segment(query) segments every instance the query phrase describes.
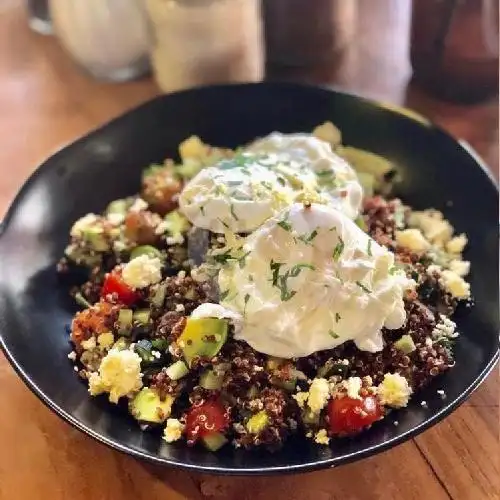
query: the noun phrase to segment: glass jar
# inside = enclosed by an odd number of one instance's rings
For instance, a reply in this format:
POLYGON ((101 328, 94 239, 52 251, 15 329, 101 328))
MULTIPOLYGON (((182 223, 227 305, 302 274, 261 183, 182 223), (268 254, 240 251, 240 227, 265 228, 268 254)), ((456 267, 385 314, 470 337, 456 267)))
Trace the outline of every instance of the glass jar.
POLYGON ((339 54, 354 37, 357 25, 357 0, 264 0, 263 6, 265 25, 266 51, 267 63, 286 66, 302 66, 315 64, 332 58, 339 54))
POLYGON ((499 49, 499 0, 413 0, 410 55, 413 70, 414 79, 430 92, 444 99, 462 102, 473 102, 488 98, 498 93, 499 49))
POLYGON ((262 33, 260 15, 260 0, 145 0, 152 27, 154 41, 151 50, 151 62, 159 87, 166 92, 207 84, 230 82, 239 82, 260 81, 263 77, 262 33))
POLYGON ((149 24, 141 0, 50 0, 50 10, 55 32, 64 47, 74 60, 99 80, 122 81, 131 79, 145 74, 149 68, 149 59, 148 55, 150 42, 149 24))

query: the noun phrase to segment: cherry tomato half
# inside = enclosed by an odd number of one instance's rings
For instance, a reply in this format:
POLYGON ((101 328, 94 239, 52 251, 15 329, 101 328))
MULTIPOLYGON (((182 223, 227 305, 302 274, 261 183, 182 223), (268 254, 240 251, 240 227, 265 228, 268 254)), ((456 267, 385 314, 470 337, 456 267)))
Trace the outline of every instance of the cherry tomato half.
POLYGON ((356 399, 348 397, 331 399, 328 406, 329 423, 330 431, 334 434, 352 434, 358 432, 381 418, 383 412, 380 404, 377 398, 373 396, 367 396, 362 399, 356 399))
POLYGON ((216 432, 220 432, 224 430, 228 427, 230 420, 228 412, 220 402, 216 400, 208 400, 201 404, 192 407, 187 414, 186 421, 186 433, 188 441, 194 441, 209 434, 216 432))
POLYGON ((106 295, 116 293, 119 301, 125 305, 130 305, 137 301, 138 295, 135 291, 124 282, 119 273, 115 271, 106 275, 104 283, 101 292, 101 297, 105 297, 106 295))

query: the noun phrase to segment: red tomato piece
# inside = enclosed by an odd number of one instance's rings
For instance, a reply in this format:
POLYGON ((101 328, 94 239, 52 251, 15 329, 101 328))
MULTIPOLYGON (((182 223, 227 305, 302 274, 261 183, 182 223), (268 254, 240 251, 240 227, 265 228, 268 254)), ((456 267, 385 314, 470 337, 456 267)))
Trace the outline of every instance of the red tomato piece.
POLYGON ((101 297, 105 297, 106 295, 115 293, 117 296, 119 301, 125 305, 131 305, 138 300, 138 294, 130 287, 124 282, 119 273, 115 272, 111 272, 106 275, 104 283, 101 292, 101 297))
POLYGON ((216 400, 207 400, 201 404, 192 406, 187 415, 185 428, 188 441, 194 441, 211 433, 224 431, 230 423, 229 413, 220 402, 216 400))
POLYGON ((352 434, 358 432, 381 418, 383 411, 381 406, 377 398, 373 396, 367 396, 362 399, 356 399, 348 397, 331 399, 328 406, 329 423, 330 431, 334 434, 352 434))

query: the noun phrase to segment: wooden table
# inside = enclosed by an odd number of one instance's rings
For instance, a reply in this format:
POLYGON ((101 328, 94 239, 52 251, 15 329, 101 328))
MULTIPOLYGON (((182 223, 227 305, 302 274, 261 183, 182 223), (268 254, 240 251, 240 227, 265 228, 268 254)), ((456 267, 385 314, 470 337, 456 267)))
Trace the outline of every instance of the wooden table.
MULTIPOLYGON (((283 478, 219 478, 148 466, 99 444, 67 425, 39 402, 21 382, 0 354, 0 500, 46 499, 50 500, 225 498, 290 500, 297 499, 428 499, 466 499, 477 500, 499 498, 498 429, 498 374, 497 369, 473 396, 451 416, 425 433, 379 456, 337 469, 283 478)), ((28 30, 20 0, 1 0, 0 10, 0 163, 3 173, 0 177, 0 211, 4 211, 18 189, 39 162, 56 148, 156 94, 156 86, 148 80, 120 85, 97 83, 80 72, 62 52, 54 39, 33 34, 28 30)), ((498 102, 492 102, 472 107, 460 107, 433 100, 407 84, 410 74, 406 53, 409 16, 409 0, 363 0, 360 36, 342 63, 312 70, 291 72, 287 77, 324 83, 334 83, 359 93, 412 107, 436 121, 457 137, 467 139, 497 172, 499 154, 498 137, 498 102)))

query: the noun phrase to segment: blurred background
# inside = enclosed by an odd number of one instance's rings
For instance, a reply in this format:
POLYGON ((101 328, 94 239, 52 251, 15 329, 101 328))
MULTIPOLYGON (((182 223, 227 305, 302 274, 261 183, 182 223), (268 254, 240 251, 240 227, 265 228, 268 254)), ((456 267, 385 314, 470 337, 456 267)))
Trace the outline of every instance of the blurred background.
MULTIPOLYGON (((150 71, 159 88, 165 92, 216 82, 260 81, 264 78, 296 78, 305 75, 304 68, 315 81, 330 81, 334 74, 360 72, 358 50, 370 51, 374 49, 365 43, 367 33, 379 30, 378 39, 369 41, 385 45, 387 66, 380 66, 378 73, 391 72, 390 62, 399 64, 407 56, 413 78, 428 92, 441 98, 459 102, 476 102, 493 97, 498 92, 499 0, 415 0, 411 6, 407 0, 389 2, 360 0, 34 0, 26 0, 27 22, 36 33, 55 36, 69 58, 83 70, 98 80, 119 82, 143 77, 150 71)), ((368 79, 374 75, 361 74, 368 79)))

